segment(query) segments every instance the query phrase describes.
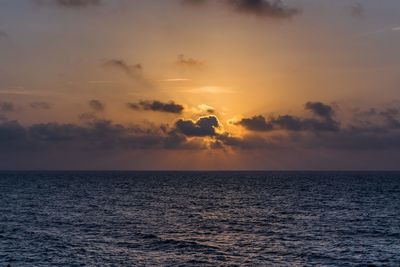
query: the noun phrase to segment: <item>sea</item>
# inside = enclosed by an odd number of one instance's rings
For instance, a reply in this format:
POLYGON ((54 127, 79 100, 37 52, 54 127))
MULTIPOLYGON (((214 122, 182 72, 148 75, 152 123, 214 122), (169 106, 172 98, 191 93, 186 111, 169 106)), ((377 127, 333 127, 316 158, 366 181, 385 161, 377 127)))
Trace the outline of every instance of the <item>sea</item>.
POLYGON ((110 266, 400 266, 400 172, 130 172, 0 172, 0 266, 110 266))

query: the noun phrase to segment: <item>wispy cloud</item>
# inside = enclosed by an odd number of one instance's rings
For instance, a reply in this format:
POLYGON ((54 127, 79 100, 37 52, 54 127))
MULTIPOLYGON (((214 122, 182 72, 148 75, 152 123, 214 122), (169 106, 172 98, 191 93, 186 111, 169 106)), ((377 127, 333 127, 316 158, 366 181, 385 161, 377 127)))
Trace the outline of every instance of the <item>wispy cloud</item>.
POLYGON ((357 3, 352 6, 351 5, 350 12, 351 16, 355 18, 364 18, 365 14, 365 10, 364 6, 360 3, 357 3))
POLYGON ((36 4, 41 5, 53 5, 61 7, 70 8, 84 8, 92 6, 98 6, 102 4, 102 0, 33 0, 36 4))
POLYGON ((360 35, 363 36, 367 36, 379 34, 392 32, 396 32, 400 31, 400 26, 395 26, 391 27, 388 27, 379 29, 374 31, 366 32, 360 35))
POLYGON ((162 82, 181 82, 190 81, 190 79, 184 78, 170 78, 168 79, 164 79, 160 81, 162 82))
POLYGON ((190 89, 185 89, 181 91, 187 93, 200 94, 204 93, 213 94, 228 94, 235 93, 235 91, 225 88, 217 86, 201 86, 203 87, 199 87, 190 89))
POLYGON ((200 67, 205 65, 205 62, 201 60, 192 58, 189 58, 182 54, 180 54, 176 62, 179 65, 191 67, 200 67))

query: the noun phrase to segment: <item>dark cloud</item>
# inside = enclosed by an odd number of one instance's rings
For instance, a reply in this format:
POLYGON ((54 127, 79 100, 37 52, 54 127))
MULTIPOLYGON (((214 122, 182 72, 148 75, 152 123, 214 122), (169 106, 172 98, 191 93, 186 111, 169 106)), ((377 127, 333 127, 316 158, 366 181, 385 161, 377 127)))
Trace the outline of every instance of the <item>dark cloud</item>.
MULTIPOLYGON (((238 13, 242 14, 246 14, 264 18, 289 19, 296 15, 300 13, 300 9, 286 6, 281 0, 220 0, 220 2, 238 13)), ((198 6, 203 4, 207 2, 211 2, 213 1, 201 0, 183 0, 182 2, 189 5, 198 6)))
POLYGON ((254 15, 262 17, 281 18, 290 18, 298 14, 299 14, 299 10, 295 8, 291 8, 286 6, 279 0, 275 0, 271 1, 267 0, 225 0, 236 11, 241 13, 254 15))
POLYGON ((366 132, 376 132, 374 133, 383 132, 387 132, 391 130, 395 130, 400 129, 400 109, 391 107, 387 108, 381 110, 374 108, 364 111, 355 110, 353 116, 353 121, 350 127, 355 131, 366 132))
POLYGON ((350 12, 351 16, 357 18, 364 18, 365 14, 365 10, 363 5, 361 3, 357 3, 352 6, 351 5, 350 12))
POLYGON ((102 4, 102 0, 34 0, 36 4, 43 5, 56 5, 61 7, 70 8, 83 8, 93 6, 98 6, 102 4))
POLYGON ((162 112, 169 113, 180 114, 182 113, 184 109, 183 105, 177 104, 175 102, 171 101, 166 103, 167 102, 156 101, 158 100, 154 100, 152 101, 141 101, 137 103, 128 103, 128 107, 135 110, 142 110, 149 111, 162 112))
POLYGON ((216 116, 201 117, 196 120, 187 120, 181 119, 170 125, 166 124, 156 125, 148 123, 143 125, 123 125, 109 120, 97 119, 95 111, 79 123, 41 123, 25 126, 16 121, 0 120, 0 165, 7 169, 12 164, 21 162, 22 157, 25 163, 34 160, 40 161, 41 167, 45 167, 49 160, 57 154, 59 159, 54 162, 63 162, 67 156, 86 163, 92 160, 97 163, 98 158, 120 159, 120 155, 137 151, 140 156, 162 151, 217 149, 227 153, 232 150, 236 152, 245 151, 245 158, 251 153, 275 160, 277 154, 296 160, 311 162, 328 159, 324 156, 329 155, 329 162, 342 161, 351 164, 362 162, 361 157, 377 159, 396 163, 400 150, 400 109, 395 107, 354 112, 355 120, 347 126, 335 121, 334 131, 332 125, 334 111, 328 112, 329 108, 320 109, 321 105, 305 105, 306 109, 312 111, 314 116, 310 118, 288 115, 265 118, 261 116, 250 118, 246 122, 247 128, 254 129, 241 136, 237 136, 225 131, 216 116), (307 153, 314 155, 307 158, 307 153), (149 150, 142 154, 141 150, 149 150))
POLYGON ((18 122, 12 121, 7 121, 0 124, 0 151, 2 151, 6 152, 7 149, 14 150, 19 150, 19 148, 27 149, 31 149, 31 146, 26 146, 27 129, 21 126, 18 122))
POLYGON ((269 131, 273 130, 273 124, 270 124, 272 123, 266 121, 265 117, 261 116, 254 116, 250 118, 245 118, 241 120, 237 124, 242 126, 247 129, 251 131, 256 131, 260 132, 269 131))
POLYGON ((192 58, 187 58, 182 54, 178 56, 178 59, 176 63, 179 65, 193 67, 197 67, 205 65, 203 61, 192 58))
POLYGON ((323 118, 327 119, 331 119, 334 115, 334 111, 332 107, 321 102, 307 102, 305 105, 305 109, 310 111, 314 114, 323 118))
POLYGON ((211 136, 209 137, 217 136, 217 129, 221 126, 216 116, 209 116, 205 117, 200 117, 197 121, 180 119, 175 123, 175 127, 177 131, 189 137, 202 137, 211 136))
POLYGON ((16 110, 16 109, 15 105, 11 102, 4 101, 6 102, 0 102, 0 112, 15 112, 16 110))
MULTIPOLYGON (((395 150, 400 149, 400 112, 399 108, 373 109, 362 112, 358 111, 354 113, 357 118, 353 123, 343 126, 333 118, 335 112, 331 106, 317 102, 310 102, 305 105, 306 109, 312 111, 316 118, 306 118, 290 115, 284 115, 266 118, 261 115, 243 119, 237 123, 250 131, 245 136, 236 136, 224 131, 222 126, 217 117, 213 115, 201 117, 196 120, 179 119, 172 125, 165 124, 159 125, 147 124, 143 126, 135 125, 122 125, 109 120, 99 119, 94 112, 81 117, 83 123, 43 123, 35 124, 26 127, 15 121, 0 118, 0 151, 6 152, 31 151, 44 151, 50 149, 75 149, 79 151, 100 150, 163 149, 203 149, 207 147, 214 149, 282 149, 294 148, 299 149, 326 149, 348 151, 373 150, 395 150), (262 135, 261 132, 267 132, 269 135, 262 135)), ((155 108, 151 104, 148 108, 155 108)))
POLYGON ((379 112, 379 116, 383 117, 389 128, 390 127, 392 129, 400 129, 400 110, 393 108, 389 108, 387 109, 379 112))
POLYGON ((94 99, 88 102, 90 108, 96 112, 100 112, 104 111, 106 107, 104 103, 98 100, 94 99))
POLYGON ((121 71, 131 77, 136 79, 139 75, 140 77, 143 68, 141 64, 137 64, 131 65, 124 61, 125 60, 115 59, 110 59, 112 60, 107 60, 104 64, 104 66, 113 68, 117 70, 121 71))
POLYGON ((324 132, 335 131, 339 131, 340 129, 339 123, 333 118, 334 114, 334 110, 331 106, 318 102, 309 102, 305 104, 305 109, 310 111, 319 118, 305 118, 289 115, 281 115, 276 117, 272 117, 267 120, 265 117, 260 115, 249 118, 244 118, 234 124, 240 125, 250 131, 263 132, 278 130, 299 131, 324 132))
POLYGON ((51 109, 51 105, 47 102, 32 102, 30 105, 31 108, 34 109, 43 110, 47 110, 51 109))
POLYGON ((106 120, 95 119, 82 124, 44 123, 32 125, 28 127, 24 127, 15 121, 7 121, 0 124, 0 150, 15 151, 13 152, 23 151, 42 150, 66 148, 74 148, 78 150, 97 149, 115 150, 144 149, 170 149, 177 148, 184 149, 193 147, 187 142, 185 137, 167 126, 158 127, 154 126, 144 128, 139 126, 126 126, 106 120))

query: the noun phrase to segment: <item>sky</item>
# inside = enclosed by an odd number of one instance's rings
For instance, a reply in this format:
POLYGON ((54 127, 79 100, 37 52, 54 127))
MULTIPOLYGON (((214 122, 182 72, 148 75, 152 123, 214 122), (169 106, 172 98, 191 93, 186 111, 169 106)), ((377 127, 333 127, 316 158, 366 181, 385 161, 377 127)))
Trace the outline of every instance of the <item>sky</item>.
POLYGON ((400 144, 400 2, 396 0, 300 0, 284 1, 262 0, 0 0, 0 169, 7 170, 400 170, 400 144))

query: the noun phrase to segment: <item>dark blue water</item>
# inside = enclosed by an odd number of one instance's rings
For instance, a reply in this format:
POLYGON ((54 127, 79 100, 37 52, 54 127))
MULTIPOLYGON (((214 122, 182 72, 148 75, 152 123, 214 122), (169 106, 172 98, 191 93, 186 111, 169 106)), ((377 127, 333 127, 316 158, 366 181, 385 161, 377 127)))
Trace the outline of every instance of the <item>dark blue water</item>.
POLYGON ((13 266, 214 266, 218 265, 263 266, 365 266, 369 264, 380 266, 400 266, 400 173, 270 172, 110 172, 1 172, 0 177, 0 267, 9 264, 13 266))

